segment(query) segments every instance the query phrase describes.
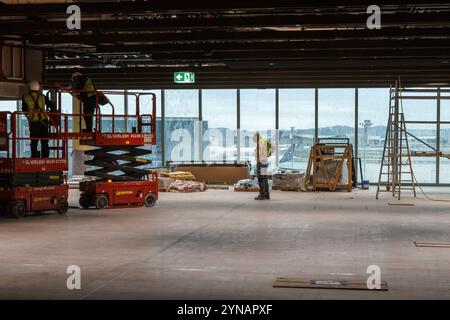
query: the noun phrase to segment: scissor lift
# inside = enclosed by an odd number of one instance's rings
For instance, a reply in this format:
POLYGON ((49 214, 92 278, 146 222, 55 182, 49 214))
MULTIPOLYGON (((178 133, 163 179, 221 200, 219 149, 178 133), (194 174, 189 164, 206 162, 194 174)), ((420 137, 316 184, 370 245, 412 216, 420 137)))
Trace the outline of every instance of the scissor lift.
MULTIPOLYGON (((95 130, 91 133, 82 131, 69 133, 69 139, 79 139, 80 144, 94 147, 84 153, 93 158, 84 162, 92 169, 85 171, 85 176, 90 177, 94 180, 80 182, 79 189, 81 193, 79 201, 80 206, 86 209, 92 207, 99 209, 105 208, 154 206, 158 198, 158 182, 157 173, 146 168, 152 161, 143 157, 152 153, 152 151, 142 147, 156 145, 156 95, 152 93, 143 93, 104 91, 103 93, 109 96, 116 95, 128 95, 136 98, 136 115, 116 115, 114 111, 114 105, 109 102, 113 114, 101 114, 98 102, 94 116, 95 122, 95 130), (143 96, 148 96, 152 97, 151 114, 140 114, 141 107, 140 103, 143 96), (123 118, 125 122, 125 130, 118 130, 116 124, 123 118), (111 128, 106 128, 105 122, 111 120, 111 128), (129 120, 135 124, 129 126, 129 120)), ((71 115, 73 121, 78 118, 80 129, 82 126, 82 121, 83 114, 71 115)), ((64 91, 75 96, 81 91, 77 91, 61 88, 60 93, 64 91)))
POLYGON ((49 140, 50 152, 50 158, 34 158, 26 157, 24 149, 30 149, 23 142, 31 140, 29 136, 22 133, 20 129, 26 120, 26 112, 0 112, 0 203, 1 211, 18 218, 32 212, 50 211, 54 210, 61 214, 67 213, 68 207, 68 187, 64 173, 68 168, 68 161, 67 130, 68 126, 67 117, 58 113, 42 113, 48 116, 50 124, 49 136, 45 140, 49 140))

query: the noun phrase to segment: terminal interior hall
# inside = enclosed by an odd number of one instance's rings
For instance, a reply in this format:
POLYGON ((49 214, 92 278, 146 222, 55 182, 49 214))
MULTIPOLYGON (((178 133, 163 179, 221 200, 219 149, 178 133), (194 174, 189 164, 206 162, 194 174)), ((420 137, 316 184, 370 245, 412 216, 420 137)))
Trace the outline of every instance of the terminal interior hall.
POLYGON ((341 300, 450 299, 450 1, 400 1, 319 1, 307 3, 292 0, 162 1, 38 1, 0 0, 0 299, 100 300, 107 299, 234 299, 341 300))

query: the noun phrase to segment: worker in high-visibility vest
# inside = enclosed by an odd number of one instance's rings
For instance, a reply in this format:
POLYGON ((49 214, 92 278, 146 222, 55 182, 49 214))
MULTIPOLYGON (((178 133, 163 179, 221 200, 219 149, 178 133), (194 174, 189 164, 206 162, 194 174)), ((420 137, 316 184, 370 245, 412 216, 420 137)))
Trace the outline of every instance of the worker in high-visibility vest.
POLYGON ((259 195, 254 200, 270 200, 270 193, 268 179, 268 167, 269 165, 268 160, 274 150, 274 146, 270 142, 270 141, 262 137, 260 133, 256 132, 253 137, 253 141, 256 143, 255 154, 256 166, 257 164, 256 171, 258 180, 259 188, 259 195))
POLYGON ((71 77, 71 80, 74 84, 73 89, 83 91, 76 94, 77 96, 83 104, 83 109, 84 119, 86 126, 85 132, 93 132, 93 116, 95 112, 97 103, 96 90, 91 79, 84 75, 79 72, 74 72, 71 77))
POLYGON ((38 81, 31 81, 29 84, 30 91, 22 97, 22 111, 27 112, 27 117, 29 122, 29 126, 31 143, 31 158, 49 158, 49 119, 47 114, 45 114, 47 105, 48 107, 51 103, 40 91, 40 86, 38 81), (38 144, 40 140, 41 152, 38 151, 38 144))

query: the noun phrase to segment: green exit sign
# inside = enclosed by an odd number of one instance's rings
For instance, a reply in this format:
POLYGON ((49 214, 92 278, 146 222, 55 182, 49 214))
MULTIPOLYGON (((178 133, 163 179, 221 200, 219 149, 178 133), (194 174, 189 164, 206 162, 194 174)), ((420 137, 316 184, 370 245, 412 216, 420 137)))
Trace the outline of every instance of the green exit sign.
POLYGON ((174 72, 174 83, 195 83, 195 74, 192 72, 174 72))

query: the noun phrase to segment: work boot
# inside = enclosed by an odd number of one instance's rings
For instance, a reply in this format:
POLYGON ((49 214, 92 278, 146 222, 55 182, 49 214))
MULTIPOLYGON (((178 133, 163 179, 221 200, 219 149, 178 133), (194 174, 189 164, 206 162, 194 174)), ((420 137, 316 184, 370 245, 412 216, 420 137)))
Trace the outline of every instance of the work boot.
POLYGON ((259 195, 259 196, 254 199, 256 200, 265 200, 265 197, 263 195, 259 195))
POLYGON ((265 200, 270 200, 270 195, 266 195, 265 198, 265 200))

